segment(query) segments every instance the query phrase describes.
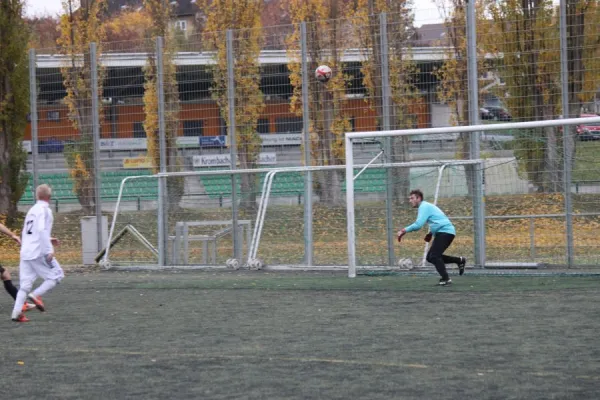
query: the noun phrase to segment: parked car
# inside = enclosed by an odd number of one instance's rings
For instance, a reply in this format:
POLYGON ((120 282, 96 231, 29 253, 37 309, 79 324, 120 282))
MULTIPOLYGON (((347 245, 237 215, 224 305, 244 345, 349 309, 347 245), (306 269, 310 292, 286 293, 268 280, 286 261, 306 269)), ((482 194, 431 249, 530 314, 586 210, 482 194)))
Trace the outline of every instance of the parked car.
POLYGON ((493 119, 493 115, 492 114, 487 108, 482 107, 481 109, 480 107, 480 118, 483 120, 491 120, 493 119))
MULTIPOLYGON (((600 123, 596 123, 592 124, 584 124, 576 126, 576 133, 578 138, 582 141, 591 140, 595 140, 600 139, 600 123)), ((581 114, 580 116, 581 118, 592 117, 598 117, 598 115, 592 114, 581 114)))
POLYGON ((480 109, 481 115, 481 119, 493 120, 498 121, 511 121, 512 117, 508 111, 504 108, 499 106, 486 106, 480 109))

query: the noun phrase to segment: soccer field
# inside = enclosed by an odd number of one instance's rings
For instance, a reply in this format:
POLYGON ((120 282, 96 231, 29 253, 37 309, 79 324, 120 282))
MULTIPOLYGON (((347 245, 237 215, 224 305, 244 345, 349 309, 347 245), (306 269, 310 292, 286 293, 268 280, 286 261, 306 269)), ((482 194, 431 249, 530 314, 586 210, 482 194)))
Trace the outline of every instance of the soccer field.
POLYGON ((111 272, 71 273, 46 299, 47 313, 30 312, 30 323, 18 324, 10 322, 10 297, 0 296, 0 307, 5 317, 2 327, 0 383, 11 399, 127 399, 442 399, 595 399, 600 381, 600 352, 597 342, 600 320, 597 305, 600 300, 600 276, 453 276, 453 287, 436 287, 436 275, 361 276, 351 280, 342 273, 218 271, 157 272, 111 272))

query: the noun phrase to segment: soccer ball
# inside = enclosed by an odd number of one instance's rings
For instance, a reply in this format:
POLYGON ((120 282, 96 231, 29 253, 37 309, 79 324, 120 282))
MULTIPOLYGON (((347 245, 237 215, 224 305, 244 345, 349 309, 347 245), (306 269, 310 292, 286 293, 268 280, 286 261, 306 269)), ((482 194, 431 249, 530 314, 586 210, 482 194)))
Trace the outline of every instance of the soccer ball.
POLYGON ((332 75, 332 71, 330 67, 326 65, 320 65, 315 71, 315 77, 319 82, 324 83, 325 83, 329 81, 332 75))
POLYGON ((259 259, 252 259, 248 264, 248 268, 251 270, 259 270, 263 268, 264 267, 264 263, 259 259))
POLYGON ((407 270, 412 270, 414 266, 413 265, 412 259, 408 258, 402 258, 398 260, 397 264, 399 268, 407 270))
POLYGON ((226 260, 226 266, 235 270, 239 270, 240 266, 239 262, 238 260, 234 258, 231 258, 226 260))

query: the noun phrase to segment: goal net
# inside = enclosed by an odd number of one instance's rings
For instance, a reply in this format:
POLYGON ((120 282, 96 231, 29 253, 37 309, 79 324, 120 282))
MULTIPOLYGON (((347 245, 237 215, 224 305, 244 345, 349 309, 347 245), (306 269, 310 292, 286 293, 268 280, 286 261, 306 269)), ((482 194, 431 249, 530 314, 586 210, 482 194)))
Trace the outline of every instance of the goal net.
MULTIPOLYGON (((343 198, 348 186, 344 165, 335 166, 289 167, 248 170, 205 170, 153 175, 131 175, 123 179, 110 230, 111 248, 100 256, 106 266, 131 268, 136 267, 151 268, 171 266, 183 267, 276 268, 347 269, 346 205, 343 198), (252 192, 242 187, 242 181, 253 181, 252 192), (235 182, 236 195, 234 200, 232 182, 235 182), (237 227, 234 240, 234 218, 237 227)), ((357 209, 360 216, 361 253, 360 262, 362 268, 398 268, 394 258, 391 262, 386 239, 386 201, 389 188, 418 186, 434 195, 436 199, 464 195, 467 191, 464 166, 471 162, 453 160, 400 163, 385 163, 381 157, 368 163, 356 165, 353 179, 357 209)), ((394 214, 405 212, 402 206, 405 195, 394 202, 394 214)), ((372 150, 364 148, 365 156, 372 150)))
MULTIPOLYGON (((408 162, 405 172, 388 172, 388 182, 394 185, 394 193, 386 202, 386 206, 409 192, 409 187, 422 189, 428 201, 435 199, 435 178, 419 182, 418 177, 428 175, 418 171, 419 163, 429 163, 433 159, 448 159, 438 163, 446 165, 444 175, 439 182, 438 200, 457 228, 458 234, 452 245, 452 252, 467 256, 471 265, 483 268, 537 268, 547 265, 565 266, 592 265, 598 258, 589 254, 592 235, 586 227, 600 216, 592 206, 597 205, 598 181, 587 177, 594 164, 592 153, 596 146, 587 142, 586 127, 600 123, 600 117, 579 118, 452 127, 371 132, 349 132, 345 138, 346 173, 349 177, 364 160, 361 155, 366 143, 374 143, 383 148, 381 157, 387 156, 387 162, 422 158, 422 161, 408 162), (455 159, 461 154, 475 159, 460 162, 455 159)), ((361 207, 357 182, 348 179, 347 184, 354 190, 347 190, 348 271, 351 278, 366 262, 371 246, 382 245, 372 240, 382 236, 381 227, 369 230, 369 216, 361 207)), ((423 238, 425 231, 405 237, 400 245, 391 246, 388 239, 396 232, 388 232, 410 224, 416 218, 416 212, 399 203, 387 215, 388 254, 396 254, 406 267, 423 265, 423 238)))

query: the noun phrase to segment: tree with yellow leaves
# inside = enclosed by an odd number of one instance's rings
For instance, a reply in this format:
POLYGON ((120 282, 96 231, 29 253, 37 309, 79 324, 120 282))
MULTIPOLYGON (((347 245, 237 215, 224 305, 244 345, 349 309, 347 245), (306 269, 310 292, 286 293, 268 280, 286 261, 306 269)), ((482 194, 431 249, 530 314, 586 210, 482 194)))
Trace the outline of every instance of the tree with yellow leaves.
POLYGON ((24 171, 27 154, 23 149, 22 141, 27 121, 26 117, 29 110, 28 93, 28 79, 27 46, 29 35, 23 16, 24 12, 24 5, 22 0, 7 0, 0 3, 0 69, 0 214, 6 215, 8 224, 12 224, 17 214, 17 204, 24 192, 27 184, 28 176, 24 171))
MULTIPOLYGON (((445 48, 445 60, 441 67, 435 70, 434 74, 440 81, 437 91, 438 99, 449 106, 451 114, 451 123, 458 126, 469 125, 469 100, 468 77, 467 30, 466 21, 467 9, 469 0, 453 0, 449 1, 439 0, 436 2, 439 10, 444 17, 445 34, 444 39, 439 45, 445 48)), ((485 67, 485 48, 482 44, 486 38, 486 34, 489 24, 483 16, 483 0, 475 0, 476 33, 478 46, 477 61, 477 73, 481 74, 485 67)), ((458 140, 458 159, 466 159, 470 158, 470 134, 460 134, 458 140)), ((472 180, 473 174, 468 172, 466 176, 469 194, 472 194, 473 186, 472 180)), ((473 166, 464 166, 467 171, 472 170, 473 166)), ((484 94, 478 84, 479 95, 484 94)))
MULTIPOLYGON (((505 0, 489 6, 489 12, 495 22, 495 26, 502 40, 497 41, 497 50, 503 54, 502 69, 510 96, 508 102, 517 117, 524 120, 539 120, 557 118, 562 112, 560 97, 561 89, 560 67, 559 10, 550 0, 534 0, 526 3, 505 0)), ((569 116, 574 117, 580 114, 583 102, 593 98, 600 82, 598 59, 600 53, 598 35, 600 23, 599 0, 567 0, 568 81, 569 116)), ((562 179, 560 172, 563 166, 562 129, 550 127, 542 130, 531 131, 519 136, 519 148, 516 154, 524 171, 540 191, 560 191, 562 179)), ((573 135, 566 139, 571 140, 574 148, 573 135)))
MULTIPOLYGON (((494 21, 495 39, 490 49, 502 56, 500 68, 501 74, 506 83, 507 101, 513 116, 521 120, 533 121, 559 118, 562 113, 561 98, 559 10, 551 0, 533 0, 525 2, 513 0, 504 0, 488 4, 487 11, 494 21)), ((597 58, 599 53, 598 32, 600 21, 598 11, 598 0, 567 0, 568 57, 569 73, 568 81, 570 110, 566 110, 570 116, 578 116, 581 111, 582 102, 594 96, 600 83, 597 58)), ((522 170, 539 191, 548 191, 552 192, 566 190, 561 186, 564 157, 562 134, 563 130, 556 127, 517 132, 518 147, 515 152, 522 170)), ((571 134, 567 140, 574 139, 571 134)))
MULTIPOLYGON (((260 71, 259 58, 263 37, 261 17, 262 0, 241 0, 234 2, 227 0, 212 0, 204 5, 206 16, 204 33, 210 49, 215 50, 216 64, 213 69, 214 83, 212 90, 213 96, 219 107, 221 115, 225 121, 229 121, 229 104, 227 94, 228 87, 227 70, 227 44, 225 35, 226 29, 233 29, 233 45, 235 98, 239 99, 235 109, 235 117, 237 153, 240 169, 251 169, 256 167, 261 146, 261 140, 257 130, 257 121, 264 108, 264 99, 260 89, 260 71)), ((256 205, 257 179, 253 174, 242 174, 241 179, 241 208, 254 209, 256 205)))
MULTIPOLYGON (((95 174, 100 172, 94 170, 93 134, 91 72, 91 62, 90 43, 97 43, 96 63, 101 53, 101 43, 104 37, 101 21, 101 14, 105 5, 105 0, 64 0, 63 5, 65 13, 61 18, 60 25, 61 35, 58 41, 61 53, 67 56, 68 64, 61 68, 67 95, 65 101, 69 111, 69 118, 73 125, 80 135, 65 147, 65 156, 73 183, 73 189, 85 213, 91 214, 94 210, 95 191, 101 188, 95 188, 94 183, 95 174)), ((101 97, 104 70, 99 64, 98 69, 98 92, 101 97)), ((100 106, 98 113, 102 111, 100 106)))
MULTIPOLYGON (((179 122, 179 93, 176 78, 176 67, 174 60, 177 50, 173 30, 170 25, 171 13, 170 3, 165 0, 144 0, 145 11, 148 15, 150 22, 147 34, 148 40, 148 56, 147 63, 144 69, 145 75, 144 94, 143 98, 145 118, 143 126, 147 136, 148 155, 152 161, 154 171, 158 173, 160 165, 160 149, 158 104, 158 70, 155 53, 156 37, 164 37, 163 60, 163 74, 165 114, 166 161, 167 172, 176 172, 182 170, 182 163, 177 151, 177 142, 179 122)), ((170 209, 176 209, 183 194, 184 186, 183 178, 170 178, 167 180, 168 204, 170 209)))
MULTIPOLYGON (((418 72, 412 59, 410 41, 414 33, 413 21, 415 16, 411 13, 412 0, 357 0, 353 12, 354 25, 364 59, 362 63, 363 83, 369 95, 365 100, 377 111, 380 124, 383 118, 382 70, 383 56, 381 49, 382 34, 379 14, 386 13, 387 27, 388 57, 391 102, 390 117, 390 129, 414 128, 418 118, 409 107, 418 100, 418 92, 414 84, 414 75, 418 72)), ((407 201, 410 189, 410 170, 405 168, 392 169, 392 188, 395 200, 401 203, 407 201)), ((390 152, 387 156, 390 162, 409 162, 409 138, 405 136, 392 138, 390 152)))
MULTIPOLYGON (((558 22, 555 18, 554 7, 551 0, 534 0, 530 2, 521 2, 510 0, 490 5, 489 10, 495 24, 494 28, 498 33, 496 44, 497 53, 502 55, 501 73, 510 96, 506 100, 513 116, 520 120, 528 121, 551 119, 557 117, 560 112, 560 71, 560 50, 558 22)), ((530 181, 536 185, 539 191, 552 191, 557 189, 561 180, 560 173, 562 169, 558 152, 559 139, 557 130, 551 127, 517 132, 518 147, 515 153, 522 169, 530 181)))
MULTIPOLYGON (((343 16, 349 16, 352 9, 350 3, 340 0, 290 0, 289 5, 290 14, 295 30, 286 40, 290 61, 288 65, 293 92, 290 105, 292 112, 302 115, 302 82, 301 63, 299 58, 300 42, 300 22, 306 22, 307 32, 308 70, 313 71, 321 64, 328 65, 334 73, 329 82, 323 84, 309 78, 309 98, 310 142, 303 145, 310 146, 313 165, 340 165, 345 162, 343 134, 351 130, 350 119, 342 112, 346 93, 347 79, 343 72, 342 54, 345 47, 350 43, 346 41, 351 29, 347 20, 343 20, 343 16)), ((342 203, 342 174, 338 171, 316 173, 316 193, 324 204, 336 205, 342 203)))
POLYGON ((595 98, 600 84, 600 0, 566 0, 567 55, 569 79, 569 117, 578 117, 584 104, 595 98))
POLYGON ((145 39, 148 32, 152 24, 149 14, 145 9, 134 9, 126 8, 110 18, 104 23, 104 27, 106 34, 106 41, 110 43, 114 43, 119 46, 117 51, 135 51, 140 42, 145 39))

